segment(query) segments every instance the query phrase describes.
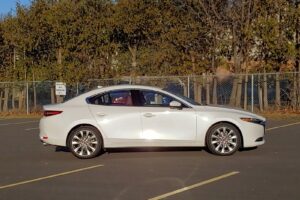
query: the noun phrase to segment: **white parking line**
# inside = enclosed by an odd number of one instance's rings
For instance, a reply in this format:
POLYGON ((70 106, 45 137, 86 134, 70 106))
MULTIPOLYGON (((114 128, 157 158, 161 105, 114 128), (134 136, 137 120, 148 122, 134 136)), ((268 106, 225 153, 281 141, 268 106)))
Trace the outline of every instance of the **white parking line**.
POLYGON ((272 127, 265 130, 267 131, 273 130, 286 127, 300 124, 300 122, 294 122, 296 123, 287 124, 275 127, 272 127))
POLYGON ((0 190, 3 189, 9 188, 11 187, 15 187, 17 186, 26 184, 34 182, 41 181, 47 179, 53 178, 66 175, 75 173, 92 169, 104 166, 105 165, 94 165, 96 166, 85 167, 87 168, 82 168, 65 172, 61 173, 55 174, 48 176, 38 178, 25 181, 23 181, 7 185, 1 186, 0 185, 0 190))
POLYGON ((40 128, 38 127, 34 128, 29 128, 25 129, 25 131, 36 130, 40 128))
POLYGON ((24 124, 31 123, 40 122, 38 121, 28 121, 26 122, 22 122, 12 123, 0 124, 0 126, 6 126, 13 125, 24 124))
POLYGON ((156 197, 154 197, 148 200, 160 200, 166 198, 170 196, 176 195, 176 194, 184 192, 188 190, 190 190, 194 188, 202 186, 210 183, 215 182, 219 180, 224 179, 226 178, 240 173, 241 172, 235 171, 228 173, 223 175, 206 180, 189 186, 173 191, 156 197))

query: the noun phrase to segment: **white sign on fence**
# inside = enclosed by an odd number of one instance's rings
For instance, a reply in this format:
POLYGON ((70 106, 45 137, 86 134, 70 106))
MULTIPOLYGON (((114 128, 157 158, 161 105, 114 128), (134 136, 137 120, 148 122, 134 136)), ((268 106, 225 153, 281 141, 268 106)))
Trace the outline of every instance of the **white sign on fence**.
POLYGON ((55 92, 57 96, 65 96, 66 94, 66 83, 62 82, 56 82, 55 85, 55 92))

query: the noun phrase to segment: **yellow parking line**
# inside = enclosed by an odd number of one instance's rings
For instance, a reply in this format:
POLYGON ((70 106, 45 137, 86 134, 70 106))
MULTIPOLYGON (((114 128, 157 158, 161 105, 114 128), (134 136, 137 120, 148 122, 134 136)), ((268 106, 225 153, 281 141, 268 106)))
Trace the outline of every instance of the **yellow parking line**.
POLYGON ((274 127, 272 127, 265 130, 268 131, 272 130, 286 127, 300 124, 300 122, 295 122, 297 123, 293 123, 280 126, 274 127))
POLYGON ((194 189, 194 188, 202 186, 210 183, 215 182, 219 180, 224 179, 226 178, 240 173, 241 172, 235 171, 228 173, 223 175, 206 180, 189 186, 173 191, 156 197, 149 199, 150 200, 160 200, 176 194, 184 192, 188 190, 194 189))
POLYGON ((85 167, 87 168, 82 168, 65 172, 51 175, 49 176, 42 177, 30 180, 24 181, 19 182, 7 185, 1 186, 0 185, 0 189, 4 189, 12 187, 16 187, 17 186, 26 184, 35 182, 53 178, 70 174, 75 173, 92 169, 104 166, 102 165, 94 165, 96 166, 85 167))

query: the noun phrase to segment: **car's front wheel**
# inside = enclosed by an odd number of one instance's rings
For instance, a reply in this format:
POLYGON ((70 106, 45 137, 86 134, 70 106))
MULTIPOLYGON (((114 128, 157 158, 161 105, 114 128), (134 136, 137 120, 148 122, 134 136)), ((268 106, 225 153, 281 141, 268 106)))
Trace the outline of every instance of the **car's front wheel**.
POLYGON ((95 128, 91 126, 81 126, 81 127, 74 129, 70 134, 68 140, 68 146, 71 152, 77 157, 83 159, 87 159, 92 158, 98 155, 99 155, 100 152, 102 148, 102 139, 99 131, 95 128))
POLYGON ((225 156, 227 155, 231 155, 237 151, 241 146, 241 135, 238 129, 234 126, 228 123, 220 123, 215 125, 211 128, 210 129, 207 134, 206 141, 207 147, 213 154, 225 156))

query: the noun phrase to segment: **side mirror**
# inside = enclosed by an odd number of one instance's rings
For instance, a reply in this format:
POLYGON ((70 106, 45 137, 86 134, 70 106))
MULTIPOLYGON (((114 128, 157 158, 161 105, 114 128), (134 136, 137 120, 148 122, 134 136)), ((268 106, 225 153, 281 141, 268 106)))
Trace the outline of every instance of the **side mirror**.
POLYGON ((182 108, 182 104, 180 102, 176 101, 172 101, 169 103, 169 107, 171 108, 175 108, 180 109, 182 108))

